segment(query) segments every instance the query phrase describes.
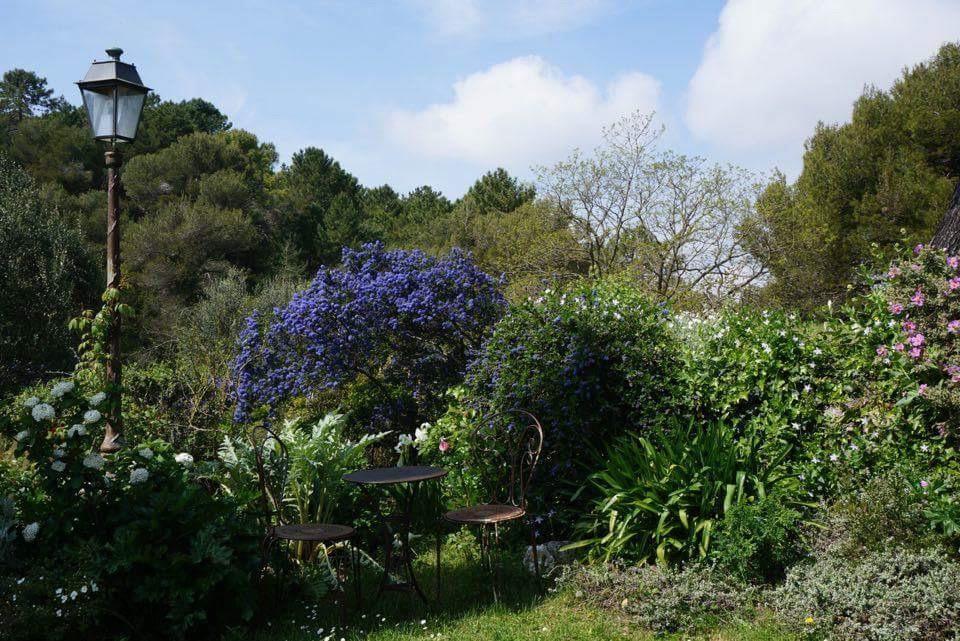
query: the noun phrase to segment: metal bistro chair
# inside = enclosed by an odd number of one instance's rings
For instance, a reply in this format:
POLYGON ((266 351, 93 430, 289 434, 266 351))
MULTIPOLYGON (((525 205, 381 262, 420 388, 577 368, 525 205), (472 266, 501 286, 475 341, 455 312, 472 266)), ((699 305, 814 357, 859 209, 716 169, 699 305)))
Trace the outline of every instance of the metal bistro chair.
MULTIPOLYGON (((310 558, 314 558, 321 544, 327 554, 326 546, 342 542, 348 542, 347 556, 352 573, 358 605, 361 598, 359 575, 359 551, 351 541, 355 534, 355 528, 346 525, 327 523, 288 524, 284 522, 282 508, 289 467, 289 453, 287 447, 276 433, 268 427, 260 425, 253 427, 251 435, 255 456, 258 479, 267 527, 261 548, 265 564, 273 546, 282 541, 310 546, 310 558), (268 457, 271 465, 267 465, 268 457)), ((331 564, 340 593, 341 615, 345 612, 346 591, 342 584, 346 574, 341 566, 343 554, 336 568, 331 564)))
MULTIPOLYGON (((479 525, 481 529, 481 556, 488 570, 492 571, 494 599, 498 599, 497 590, 498 574, 493 556, 493 547, 499 543, 499 525, 522 519, 527 513, 527 491, 543 447, 544 431, 538 419, 526 410, 512 409, 493 415, 475 432, 476 446, 474 451, 478 458, 485 458, 484 464, 492 458, 501 460, 499 481, 488 502, 447 512, 444 517, 447 521, 462 525, 479 525), (495 421, 509 419, 505 433, 495 429, 495 421), (499 448, 494 446, 497 442, 501 444, 499 448)), ((539 587, 541 579, 535 526, 530 523, 530 534, 535 574, 539 587)), ((439 557, 438 553, 438 585, 439 581, 439 557)))

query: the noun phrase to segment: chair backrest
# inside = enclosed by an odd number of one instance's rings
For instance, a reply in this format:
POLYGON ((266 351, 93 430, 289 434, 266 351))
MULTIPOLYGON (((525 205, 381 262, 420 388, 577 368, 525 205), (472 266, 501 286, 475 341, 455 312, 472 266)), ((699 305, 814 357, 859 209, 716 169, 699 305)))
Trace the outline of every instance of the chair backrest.
POLYGON ((543 447, 544 431, 538 419, 531 413, 521 409, 510 409, 486 417, 476 432, 476 453, 488 459, 486 463, 494 462, 497 469, 497 484, 491 491, 489 502, 508 504, 527 509, 527 492, 543 447))
POLYGON ((268 426, 259 424, 252 427, 250 431, 251 444, 254 451, 262 506, 268 523, 283 524, 283 514, 282 509, 289 468, 289 455, 287 447, 277 433, 268 426))

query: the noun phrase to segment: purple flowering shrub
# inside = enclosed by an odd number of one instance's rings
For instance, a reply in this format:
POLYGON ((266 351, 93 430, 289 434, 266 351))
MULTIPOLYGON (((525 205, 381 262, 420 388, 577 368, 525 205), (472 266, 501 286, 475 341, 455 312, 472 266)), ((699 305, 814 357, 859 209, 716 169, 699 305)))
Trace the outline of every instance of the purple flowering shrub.
POLYGON ((570 498, 589 473, 582 463, 626 431, 638 429, 670 411, 674 377, 677 370, 676 347, 669 337, 666 309, 649 301, 638 289, 626 283, 611 280, 579 284, 559 292, 546 291, 542 297, 516 305, 496 327, 479 358, 471 364, 466 382, 471 396, 493 412, 521 407, 539 417, 547 435, 534 489, 541 503, 534 508, 575 508, 570 498))
POLYGON ((251 314, 239 336, 239 350, 234 367, 237 380, 235 420, 246 421, 261 413, 274 415, 283 403, 295 397, 309 397, 325 390, 342 390, 361 383, 375 390, 381 415, 388 423, 411 422, 427 417, 439 403, 443 391, 460 379, 472 352, 477 349, 507 306, 495 280, 475 266, 469 256, 456 249, 438 259, 419 251, 387 250, 376 242, 356 250, 344 249, 340 268, 321 268, 308 288, 296 294, 288 305, 274 310, 272 315, 251 314))

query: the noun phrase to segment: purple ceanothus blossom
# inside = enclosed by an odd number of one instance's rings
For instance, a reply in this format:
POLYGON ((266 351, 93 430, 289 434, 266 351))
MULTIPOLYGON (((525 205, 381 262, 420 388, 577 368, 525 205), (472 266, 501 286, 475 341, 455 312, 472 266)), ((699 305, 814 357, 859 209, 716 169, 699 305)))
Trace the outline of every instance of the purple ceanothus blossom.
POLYGON ((287 398, 336 387, 361 377, 382 388, 387 379, 401 383, 417 399, 436 396, 461 375, 469 358, 507 306, 495 280, 475 266, 468 255, 456 249, 438 259, 419 251, 386 250, 377 242, 356 250, 344 249, 340 268, 321 268, 307 290, 297 293, 286 307, 276 308, 270 317, 251 314, 238 338, 239 351, 234 366, 237 382, 235 419, 245 422, 256 409, 266 407, 271 412, 287 398))

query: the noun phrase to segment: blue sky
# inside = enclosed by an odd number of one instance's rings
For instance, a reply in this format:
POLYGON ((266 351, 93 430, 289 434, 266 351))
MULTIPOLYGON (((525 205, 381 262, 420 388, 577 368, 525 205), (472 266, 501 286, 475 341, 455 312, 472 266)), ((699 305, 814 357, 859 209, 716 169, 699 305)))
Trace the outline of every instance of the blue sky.
POLYGON ((764 173, 776 166, 793 175, 799 170, 803 141, 818 120, 843 121, 865 83, 887 87, 903 68, 932 55, 943 41, 960 38, 960 0, 409 0, 304 2, 236 0, 232 2, 5 0, 0 5, 0 67, 34 69, 76 104, 75 82, 106 47, 118 45, 162 97, 176 100, 200 96, 217 104, 236 124, 277 145, 282 161, 304 146, 322 146, 367 185, 389 183, 402 192, 427 183, 456 198, 482 173, 499 165, 530 179, 530 166, 561 161, 575 147, 592 148, 599 140, 601 127, 628 112, 655 110, 667 129, 664 146, 764 173))

